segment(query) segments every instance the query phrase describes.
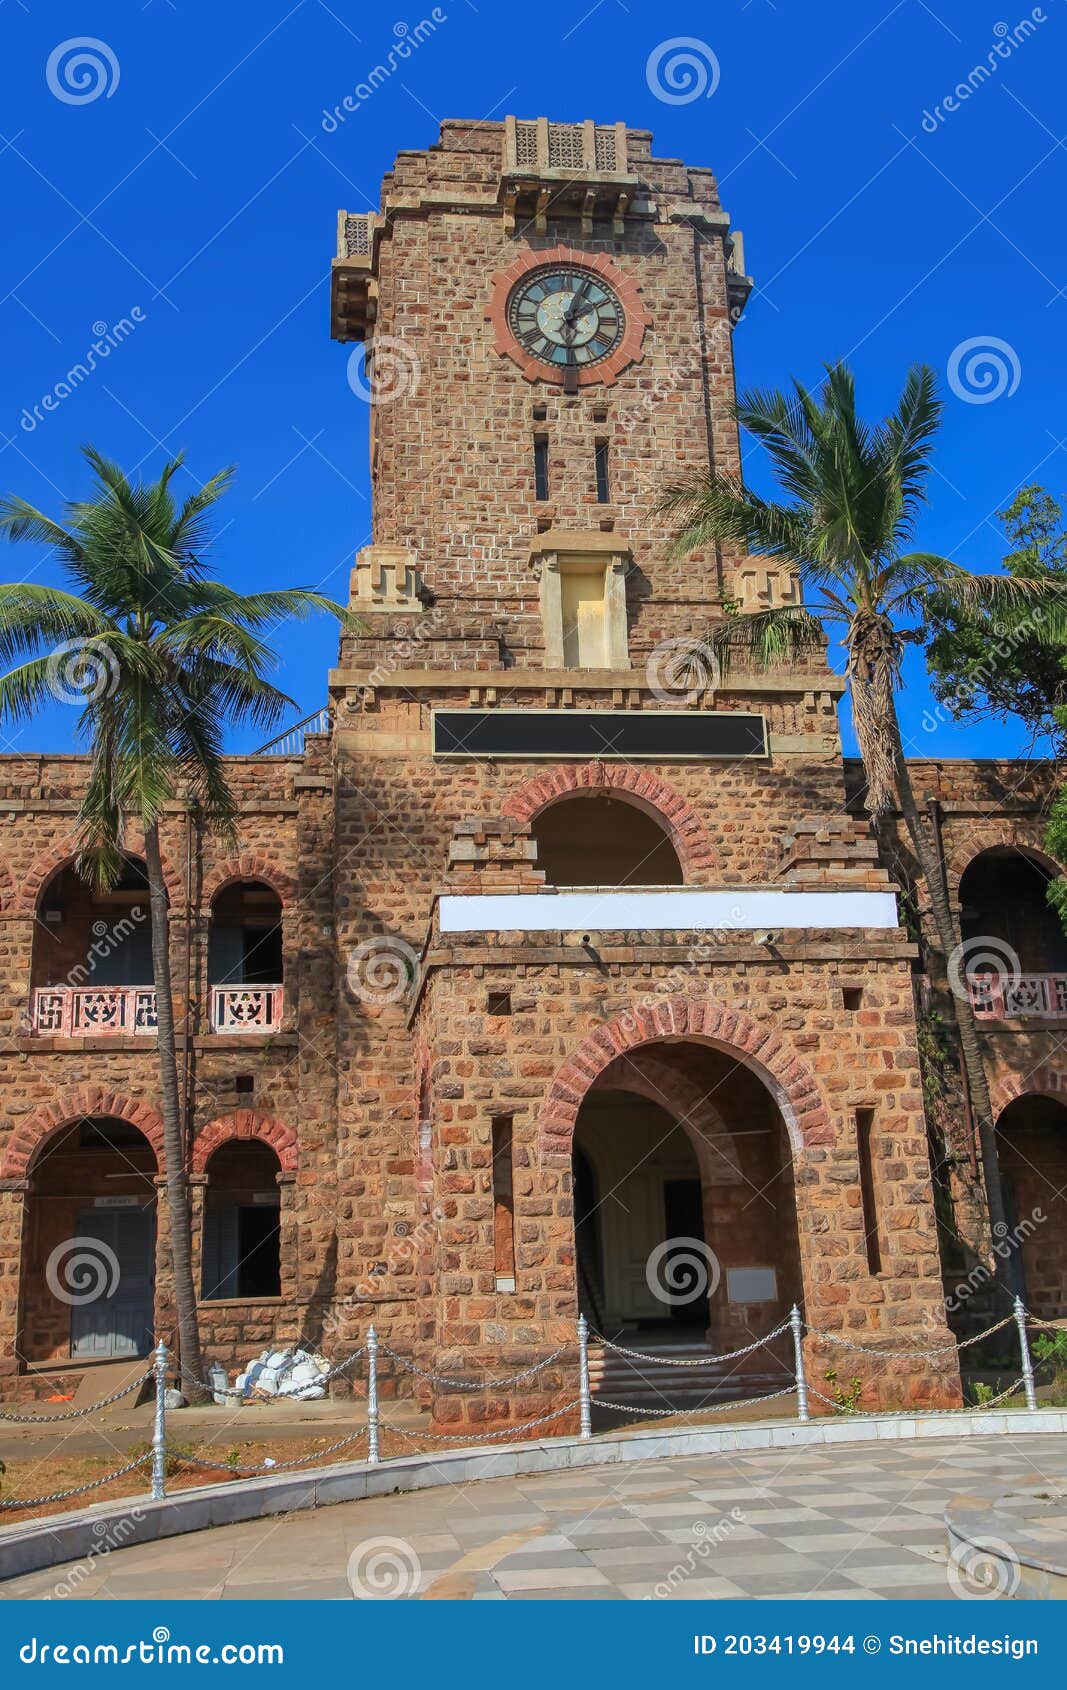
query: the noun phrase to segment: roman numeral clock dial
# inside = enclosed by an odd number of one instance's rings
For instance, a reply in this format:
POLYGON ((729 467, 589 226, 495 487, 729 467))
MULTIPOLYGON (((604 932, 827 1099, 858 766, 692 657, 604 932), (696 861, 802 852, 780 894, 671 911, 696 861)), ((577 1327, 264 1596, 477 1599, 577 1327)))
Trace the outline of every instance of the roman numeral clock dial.
POLYGON ((519 346, 527 355, 556 372, 588 368, 607 358, 618 346, 625 330, 625 316, 621 302, 612 287, 595 272, 575 267, 552 266, 532 272, 513 289, 508 302, 508 325, 519 346))
POLYGON ((491 298, 484 311, 493 328, 496 352, 516 364, 528 381, 553 383, 572 393, 591 384, 613 385, 622 370, 641 359, 643 338, 649 323, 636 276, 614 264, 606 255, 591 256, 560 245, 547 251, 525 250, 493 278, 491 298))

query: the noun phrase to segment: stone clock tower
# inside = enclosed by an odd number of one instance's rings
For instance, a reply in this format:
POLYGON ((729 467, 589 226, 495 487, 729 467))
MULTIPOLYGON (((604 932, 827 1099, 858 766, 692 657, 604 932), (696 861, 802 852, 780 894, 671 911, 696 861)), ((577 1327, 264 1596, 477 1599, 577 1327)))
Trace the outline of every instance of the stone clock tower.
POLYGON ((341 340, 365 339, 374 394, 373 427, 374 546, 361 556, 354 597, 371 608, 380 592, 381 567, 403 600, 427 587, 442 610, 507 622, 505 662, 554 666, 558 633, 541 613, 543 558, 564 576, 593 557, 613 560, 617 579, 608 584, 611 668, 635 667, 662 638, 706 622, 708 604, 721 597, 772 602, 790 583, 712 556, 679 565, 667 559, 667 532, 651 515, 667 480, 708 467, 738 470, 731 334, 749 293, 740 235, 732 234, 711 171, 650 157, 650 134, 623 127, 508 120, 502 125, 443 124, 439 147, 400 155, 384 185, 381 215, 340 217, 339 254, 333 269, 333 333, 341 340))
MULTIPOLYGON (((694 1240, 713 1266, 687 1330, 693 1343, 739 1343, 772 1330, 797 1300, 814 1326, 861 1327, 873 1345, 903 1324, 943 1332, 933 1206, 920 1103, 908 943, 873 842, 848 821, 835 707, 842 685, 823 663, 718 683, 706 633, 728 600, 753 608, 795 598, 795 580, 764 561, 709 552, 674 558, 657 504, 668 484, 712 467, 738 474, 732 334, 752 285, 710 169, 652 157, 649 132, 613 125, 509 119, 488 125, 446 121, 434 147, 399 154, 374 215, 340 214, 332 284, 333 335, 357 348, 350 379, 370 399, 374 540, 356 559, 350 597, 362 631, 345 637, 331 683, 335 796, 334 933, 347 984, 338 1007, 338 1293, 356 1341, 367 1319, 444 1375, 509 1374, 568 1341, 580 1306, 599 1329, 675 1331, 651 1265, 694 1240)), ((575 1396, 567 1355, 520 1394, 477 1411, 522 1422, 575 1396)), ((959 1380, 885 1359, 889 1394, 949 1401, 959 1380)), ((472 1413, 471 1396, 437 1391, 440 1423, 472 1413)))
MULTIPOLYGON (((425 1396, 439 1428, 545 1434, 574 1428, 579 1314, 590 1323, 592 1406, 694 1407, 792 1390, 789 1310, 802 1310, 814 1412, 828 1367, 856 1369, 863 1408, 959 1404, 960 1378, 945 1318, 974 1335, 986 1224, 973 1123, 945 1102, 931 1120, 943 1196, 971 1256, 940 1256, 919 1062, 914 975, 922 965, 936 1010, 938 957, 905 930, 888 866, 909 862, 893 816, 879 846, 864 824, 863 768, 842 758, 835 709, 844 685, 823 659, 720 675, 708 631, 734 607, 790 603, 796 580, 765 561, 711 550, 678 558, 657 509, 667 486, 712 467, 738 473, 732 334, 752 286, 710 170, 652 156, 649 134, 613 124, 445 122, 436 145, 399 155, 374 214, 339 216, 332 323, 371 418, 374 539, 357 557, 329 707, 228 767, 237 806, 234 837, 176 802, 160 822, 190 1162, 194 1262, 205 1356, 242 1372, 265 1344, 350 1356, 378 1329, 381 1391, 425 1396)), ((93 768, 88 755, 0 755, 0 1395, 42 1396, 171 1336, 174 1304, 152 969, 143 940, 144 842, 131 828, 123 877, 105 900, 76 875, 77 821, 93 768), (123 1271, 100 1299, 62 1295, 68 1243, 97 1243, 123 1271)), ((1017 974, 966 977, 988 1044, 1003 1167, 1016 1195, 1028 1307, 1048 1319, 1067 1307, 1063 1156, 1064 937, 1046 902, 1049 764, 920 761, 911 774, 941 828, 948 884, 965 941, 1019 950, 1017 974)))

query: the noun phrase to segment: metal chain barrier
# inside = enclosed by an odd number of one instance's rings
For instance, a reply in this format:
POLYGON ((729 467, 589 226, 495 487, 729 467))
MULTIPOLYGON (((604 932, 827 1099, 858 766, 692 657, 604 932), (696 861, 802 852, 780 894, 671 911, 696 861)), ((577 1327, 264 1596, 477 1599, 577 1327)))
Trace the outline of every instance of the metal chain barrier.
POLYGON ((8 1423, 34 1425, 38 1426, 80 1419, 100 1410, 109 1407, 140 1388, 152 1375, 151 1370, 147 1370, 132 1382, 107 1398, 79 1409, 44 1415, 17 1415, 0 1411, 0 1420, 8 1423))
POLYGON ((481 1390, 492 1391, 519 1384, 531 1378, 550 1365, 572 1347, 567 1341, 550 1355, 524 1371, 500 1380, 468 1381, 455 1379, 422 1369, 409 1359, 393 1351, 387 1345, 380 1345, 381 1353, 387 1355, 407 1371, 425 1380, 443 1385, 452 1389, 474 1391, 481 1390))
POLYGON ((743 1358, 769 1344, 788 1330, 790 1322, 785 1320, 771 1332, 745 1348, 719 1354, 707 1354, 692 1358, 672 1358, 665 1354, 657 1355, 640 1352, 623 1347, 591 1329, 590 1336, 592 1341, 602 1343, 605 1347, 622 1356, 660 1366, 672 1366, 682 1368, 691 1368, 743 1358))
POLYGON ((947 1354, 960 1352, 988 1338, 1012 1323, 1015 1318, 1014 1314, 1005 1317, 995 1325, 960 1342, 924 1350, 913 1348, 893 1349, 856 1343, 837 1335, 811 1327, 807 1328, 809 1336, 850 1351, 884 1358, 905 1359, 934 1359, 947 1354))
POLYGON ((483 1443, 511 1437, 564 1416, 580 1406, 580 1402, 578 1398, 544 1415, 526 1422, 508 1426, 496 1432, 464 1434, 436 1434, 421 1430, 413 1432, 386 1421, 381 1422, 382 1426, 396 1434, 406 1437, 413 1443, 424 1440, 439 1443, 457 1444, 473 1442, 483 1443))
MULTIPOLYGON (((787 1320, 749 1346, 719 1355, 673 1358, 629 1349, 590 1331, 584 1314, 577 1321, 579 1397, 540 1416, 490 1432, 440 1433, 409 1429, 381 1419, 378 1395, 379 1351, 412 1375, 450 1390, 494 1392, 521 1384, 541 1373, 572 1349, 570 1341, 528 1368, 499 1380, 454 1379, 423 1367, 379 1342, 373 1325, 368 1328, 366 1343, 314 1382, 323 1387, 366 1355, 366 1423, 328 1446, 282 1462, 269 1460, 243 1465, 187 1455, 179 1456, 183 1464, 243 1477, 278 1473, 317 1463, 367 1437, 369 1463, 379 1462, 379 1435, 382 1428, 410 1442, 456 1446, 511 1440, 579 1410, 580 1438, 590 1439, 592 1407, 641 1419, 684 1419, 757 1407, 796 1393, 798 1420, 809 1420, 809 1394, 834 1412, 862 1419, 884 1418, 889 1411, 852 1409, 808 1384, 803 1346, 804 1322, 796 1304, 787 1320), (745 1358, 770 1344, 791 1330, 795 1375, 785 1387, 756 1397, 728 1400, 691 1409, 642 1407, 591 1396, 588 1347, 591 1336, 613 1352, 637 1362, 688 1368, 745 1358)), ((0 1512, 44 1506, 97 1491, 151 1462, 153 1500, 165 1497, 167 1380, 173 1359, 162 1340, 155 1350, 151 1369, 102 1401, 56 1415, 17 1415, 0 1412, 0 1422, 39 1426, 84 1419, 139 1390, 149 1378, 154 1378, 155 1408, 151 1450, 121 1468, 88 1483, 41 1497, 0 1501, 0 1512)), ((958 1409, 914 1410, 923 1417, 971 1415, 993 1409, 1023 1389, 1029 1410, 1037 1409, 1037 1403, 1027 1324, 1038 1325, 1017 1296, 1012 1313, 988 1329, 960 1342, 927 1350, 879 1348, 808 1327, 808 1335, 821 1342, 880 1359, 933 1360, 950 1353, 959 1354, 1015 1322, 1023 1368, 1019 1379, 986 1402, 958 1409)), ((213 1395, 243 1401, 246 1393, 229 1387, 216 1391, 211 1383, 198 1380, 178 1364, 178 1376, 213 1395)), ((302 1396, 280 1399, 298 1403, 302 1396)))
POLYGON ((948 1409, 915 1409, 911 1411, 865 1410, 844 1407, 809 1384, 809 1392, 840 1415, 849 1418, 884 1418, 894 1413, 924 1418, 937 1417, 951 1417, 985 1412, 995 1407, 1024 1388, 1025 1380, 1021 1375, 1014 1383, 996 1396, 983 1403, 948 1409))
POLYGON ((0 1501, 0 1511, 10 1511, 30 1507, 35 1507, 63 1501, 99 1489, 117 1479, 124 1477, 149 1462, 153 1458, 150 1451, 121 1468, 90 1483, 40 1497, 0 1501))

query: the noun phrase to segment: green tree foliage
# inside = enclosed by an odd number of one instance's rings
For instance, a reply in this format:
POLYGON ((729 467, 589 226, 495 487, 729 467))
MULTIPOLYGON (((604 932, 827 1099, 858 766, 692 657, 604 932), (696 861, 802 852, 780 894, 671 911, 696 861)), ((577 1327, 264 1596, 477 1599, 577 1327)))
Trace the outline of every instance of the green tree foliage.
MULTIPOLYGON (((1067 704, 1067 646, 1058 638, 1046 604, 980 603, 943 591, 929 600, 925 612, 926 655, 935 695, 955 718, 970 720, 1020 718, 1036 738, 1050 737, 1059 752, 1065 743, 1064 722, 1057 719, 1056 711, 1067 704)), ((1061 504, 1037 483, 1021 487, 1010 504, 998 514, 1010 547, 1002 562, 1005 574, 1018 579, 1045 579, 1067 591, 1067 529, 1061 504)))

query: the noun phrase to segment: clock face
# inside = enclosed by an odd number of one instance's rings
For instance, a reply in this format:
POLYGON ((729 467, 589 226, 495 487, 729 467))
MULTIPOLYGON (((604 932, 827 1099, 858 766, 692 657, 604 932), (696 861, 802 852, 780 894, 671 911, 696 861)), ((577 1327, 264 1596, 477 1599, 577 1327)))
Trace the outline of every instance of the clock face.
POLYGON ((569 265, 552 265, 531 271, 514 287, 507 301, 507 323, 518 344, 532 359, 559 370, 581 370, 603 361, 620 345, 626 326, 622 303, 613 288, 597 272, 569 265))

